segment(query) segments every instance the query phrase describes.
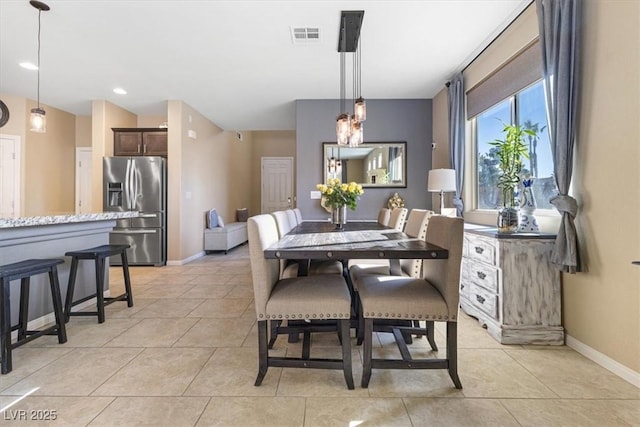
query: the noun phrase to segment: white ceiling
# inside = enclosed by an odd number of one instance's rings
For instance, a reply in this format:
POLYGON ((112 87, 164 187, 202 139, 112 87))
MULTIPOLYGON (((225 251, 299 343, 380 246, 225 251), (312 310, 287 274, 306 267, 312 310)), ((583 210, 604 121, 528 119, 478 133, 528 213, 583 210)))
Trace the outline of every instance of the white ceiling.
MULTIPOLYGON (((441 90, 446 80, 464 65, 532 0, 325 1, 299 0, 295 1, 131 0, 45 0, 52 10, 42 13, 41 102, 78 115, 90 115, 92 99, 105 99, 139 115, 166 115, 166 100, 182 100, 225 130, 291 130, 295 128, 295 99, 337 99, 339 95, 339 55, 337 51, 340 10, 365 10, 361 34, 362 52, 362 95, 369 99, 396 99, 431 98, 441 90), (321 41, 315 44, 297 45, 292 44, 291 26, 320 27, 321 41), (127 89, 128 95, 116 95, 111 91, 116 87, 127 89)), ((36 72, 23 69, 17 64, 24 61, 36 62, 38 12, 25 0, 0 0, 0 92, 36 99, 36 72)))

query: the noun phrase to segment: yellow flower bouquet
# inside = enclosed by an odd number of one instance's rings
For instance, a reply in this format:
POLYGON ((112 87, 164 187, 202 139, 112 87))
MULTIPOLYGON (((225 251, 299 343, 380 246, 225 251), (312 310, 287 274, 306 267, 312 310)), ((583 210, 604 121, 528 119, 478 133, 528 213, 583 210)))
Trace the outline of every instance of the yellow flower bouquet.
POLYGON ((354 182, 346 183, 341 183, 340 179, 336 178, 329 178, 326 184, 317 184, 316 188, 320 191, 325 201, 325 205, 331 208, 337 208, 343 206, 348 206, 351 210, 355 210, 357 206, 357 201, 364 191, 361 185, 354 182))

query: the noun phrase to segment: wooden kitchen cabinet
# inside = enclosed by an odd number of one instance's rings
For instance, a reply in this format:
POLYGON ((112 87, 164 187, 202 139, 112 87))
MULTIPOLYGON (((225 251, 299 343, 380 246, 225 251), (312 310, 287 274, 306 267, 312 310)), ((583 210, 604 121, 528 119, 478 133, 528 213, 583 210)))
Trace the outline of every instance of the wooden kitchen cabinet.
POLYGON ((112 128, 114 135, 114 156, 158 156, 167 157, 168 145, 167 128, 112 128))
POLYGON ((499 234, 495 228, 469 226, 465 227, 460 289, 460 306, 464 312, 476 318, 495 340, 503 344, 535 344, 564 345, 564 329, 562 325, 560 272, 551 265, 550 258, 556 235, 541 233, 525 233, 499 234))

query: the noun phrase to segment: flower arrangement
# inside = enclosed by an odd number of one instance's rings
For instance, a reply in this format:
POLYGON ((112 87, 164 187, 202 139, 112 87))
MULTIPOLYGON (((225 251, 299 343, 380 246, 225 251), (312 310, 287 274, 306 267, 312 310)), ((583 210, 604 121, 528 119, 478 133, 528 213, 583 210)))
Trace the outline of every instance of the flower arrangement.
POLYGON ((354 182, 346 183, 341 183, 340 179, 336 178, 329 178, 326 184, 317 184, 316 188, 320 191, 325 201, 325 205, 331 208, 335 208, 343 206, 348 206, 351 210, 355 210, 357 206, 357 201, 360 195, 364 193, 364 191, 361 185, 354 182))

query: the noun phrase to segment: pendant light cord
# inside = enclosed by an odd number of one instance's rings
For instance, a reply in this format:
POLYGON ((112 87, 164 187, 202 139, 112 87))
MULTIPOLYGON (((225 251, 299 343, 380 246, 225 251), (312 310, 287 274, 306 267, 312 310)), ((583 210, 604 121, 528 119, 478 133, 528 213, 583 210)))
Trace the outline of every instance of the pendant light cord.
POLYGON ((39 9, 38 14, 38 25, 37 48, 37 61, 38 65, 37 80, 37 108, 40 109, 39 99, 40 85, 40 54, 41 32, 41 14, 42 10, 39 9))

